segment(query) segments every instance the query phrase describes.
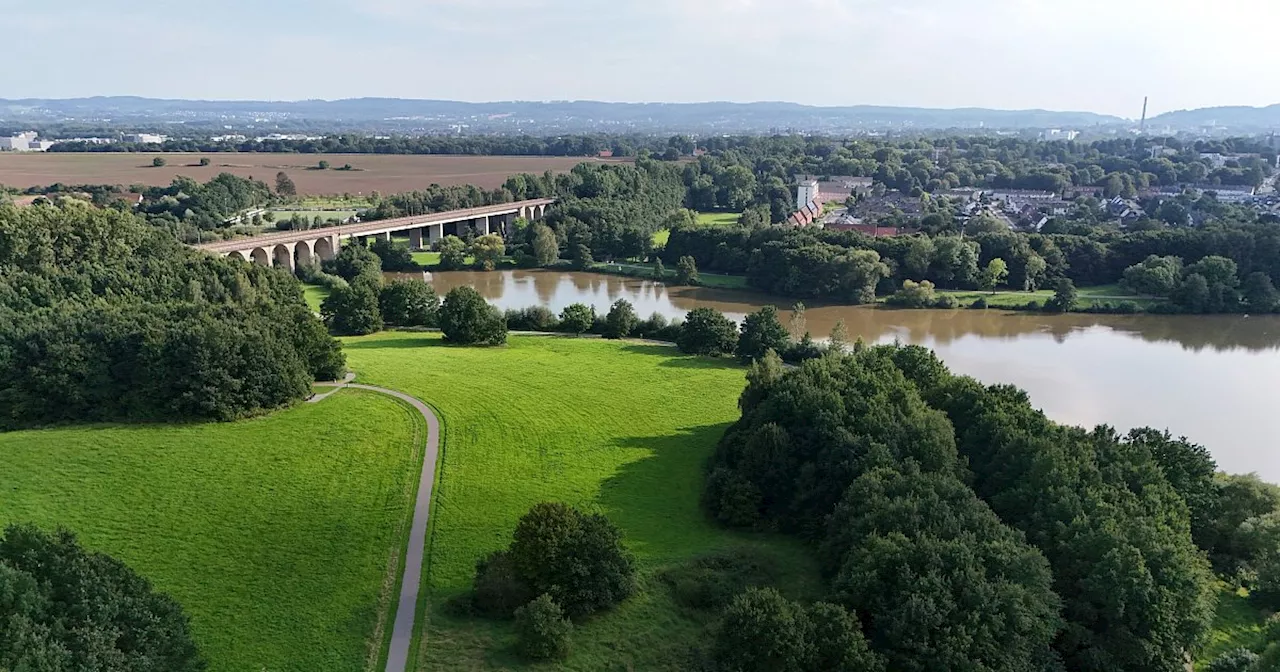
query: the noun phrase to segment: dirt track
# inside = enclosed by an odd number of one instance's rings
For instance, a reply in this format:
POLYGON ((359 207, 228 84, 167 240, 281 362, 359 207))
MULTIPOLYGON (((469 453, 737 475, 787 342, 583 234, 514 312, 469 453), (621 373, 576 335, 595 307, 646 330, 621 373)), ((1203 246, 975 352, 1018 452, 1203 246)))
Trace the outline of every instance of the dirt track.
POLYGON ((563 172, 588 159, 573 157, 493 157, 487 156, 304 154, 211 153, 207 154, 23 153, 0 153, 0 185, 22 188, 54 184, 114 184, 126 187, 133 184, 168 185, 176 175, 184 175, 204 182, 223 171, 272 183, 277 173, 284 170, 294 181, 300 193, 311 195, 364 194, 376 190, 386 194, 422 189, 434 182, 445 185, 472 184, 491 189, 498 187, 512 174, 523 172, 541 173, 547 170, 563 172), (314 170, 320 159, 337 168, 349 163, 356 171, 314 170), (168 165, 158 168, 150 165, 156 155, 164 157, 168 165), (212 165, 204 167, 198 165, 200 157, 208 157, 212 165))

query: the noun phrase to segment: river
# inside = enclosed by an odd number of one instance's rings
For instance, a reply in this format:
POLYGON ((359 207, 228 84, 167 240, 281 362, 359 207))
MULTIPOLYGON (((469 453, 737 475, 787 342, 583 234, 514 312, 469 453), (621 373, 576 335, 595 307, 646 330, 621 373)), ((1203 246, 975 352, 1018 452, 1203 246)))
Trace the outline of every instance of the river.
MULTIPOLYGON (((1139 425, 1165 429, 1208 447, 1223 470, 1235 473, 1256 472, 1269 481, 1280 483, 1280 316, 1132 316, 1048 315, 987 310, 892 310, 868 307, 809 305, 805 312, 807 328, 817 338, 825 338, 837 320, 844 319, 851 338, 878 343, 899 341, 933 348, 951 369, 989 383, 1011 383, 1030 393, 1033 403, 1059 422, 1088 426, 1107 424, 1124 431, 1139 425)), ((587 303, 603 314, 619 297, 630 301, 643 318, 656 311, 670 318, 682 318, 690 309, 708 305, 736 320, 766 304, 778 305, 784 325, 790 319, 789 300, 746 292, 667 286, 650 281, 597 274, 539 271, 506 271, 489 273, 451 272, 429 274, 432 283, 441 295, 458 285, 470 285, 501 309, 542 305, 557 312, 575 302, 587 303)))

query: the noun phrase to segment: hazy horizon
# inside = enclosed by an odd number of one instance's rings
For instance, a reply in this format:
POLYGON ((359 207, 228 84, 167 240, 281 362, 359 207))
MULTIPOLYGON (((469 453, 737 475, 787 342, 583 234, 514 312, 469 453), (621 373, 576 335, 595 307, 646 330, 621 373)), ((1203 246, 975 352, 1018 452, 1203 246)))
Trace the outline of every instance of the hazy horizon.
POLYGON ((1150 96, 1150 116, 1181 109, 1226 106, 1266 106, 1280 102, 1266 85, 1280 60, 1280 42, 1271 35, 1280 9, 1263 0, 1222 0, 1209 9, 1187 0, 1080 0, 1067 9, 1052 0, 975 0, 969 3, 923 0, 625 0, 602 6, 582 0, 390 0, 282 0, 269 4, 227 0, 216 11, 152 0, 64 0, 35 7, 13 0, 0 0, 15 30, 0 46, 0 59, 29 66, 0 70, 0 96, 7 98, 70 98, 123 95, 175 99, 299 101, 374 97, 479 102, 542 101, 665 102, 789 102, 826 107, 871 106, 1086 111, 1137 119, 1145 96, 1150 96))

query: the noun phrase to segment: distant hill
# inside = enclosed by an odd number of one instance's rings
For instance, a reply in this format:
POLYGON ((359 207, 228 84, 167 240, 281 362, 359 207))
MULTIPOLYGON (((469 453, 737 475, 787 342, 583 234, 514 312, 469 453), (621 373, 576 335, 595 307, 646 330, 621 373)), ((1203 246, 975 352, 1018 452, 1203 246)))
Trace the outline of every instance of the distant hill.
POLYGON ((474 131, 547 133, 596 131, 761 132, 780 130, 824 132, 907 129, 989 129, 1082 128, 1129 123, 1122 118, 1086 112, 1061 112, 1041 110, 941 109, 872 106, 820 107, 778 102, 737 103, 717 102, 680 104, 662 103, 612 103, 588 101, 466 103, 453 101, 370 98, 284 102, 262 101, 200 101, 118 97, 0 100, 0 120, 9 125, 20 122, 76 124, 105 127, 163 123, 212 128, 323 128, 330 130, 436 131, 462 126, 474 131))
POLYGON ((1148 121, 1157 127, 1168 125, 1178 129, 1189 129, 1210 126, 1224 126, 1232 129, 1247 130, 1280 130, 1280 104, 1264 107, 1232 106, 1207 108, 1171 112, 1159 115, 1148 121))

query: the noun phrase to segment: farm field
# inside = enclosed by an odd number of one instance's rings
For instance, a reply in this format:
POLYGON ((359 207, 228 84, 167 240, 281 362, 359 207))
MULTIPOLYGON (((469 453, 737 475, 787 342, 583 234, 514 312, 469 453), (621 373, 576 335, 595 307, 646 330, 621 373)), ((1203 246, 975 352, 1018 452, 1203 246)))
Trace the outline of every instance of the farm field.
POLYGON ((348 389, 318 404, 303 404, 267 417, 226 424, 95 426, 1 433, 0 523, 33 522, 48 529, 60 524, 76 532, 86 547, 118 557, 182 603, 192 620, 193 633, 213 672, 271 671, 332 672, 374 669, 394 605, 394 592, 421 460, 422 417, 394 400, 348 389))
POLYGON ((730 533, 714 527, 699 508, 703 464, 727 425, 738 417, 736 401, 745 383, 745 370, 728 361, 683 356, 670 347, 600 340, 548 337, 511 337, 508 347, 487 349, 449 347, 435 334, 393 332, 346 340, 348 359, 362 382, 399 389, 433 404, 444 424, 444 446, 432 517, 431 548, 424 568, 427 618, 415 670, 521 668, 511 649, 515 633, 510 623, 449 616, 444 604, 471 585, 476 559, 509 543, 516 521, 535 502, 560 501, 606 515, 622 528, 639 567, 640 592, 616 610, 576 627, 571 658, 564 662, 530 669, 609 670, 683 669, 681 656, 704 636, 704 624, 680 610, 657 574, 674 563, 720 549, 749 547, 770 555, 788 572, 783 588, 808 596, 817 582, 810 553, 800 545, 774 537, 730 533))
POLYGON ((564 172, 581 162, 601 160, 581 157, 515 157, 426 155, 214 153, 200 154, 166 153, 0 153, 0 184, 20 188, 53 184, 104 184, 165 186, 180 174, 204 182, 223 172, 259 179, 271 184, 279 171, 287 172, 302 195, 366 194, 375 190, 387 194, 423 189, 433 183, 448 185, 474 184, 489 189, 500 187, 510 175, 523 172, 540 173, 545 171, 564 172), (349 162, 356 170, 349 171, 313 169, 321 158, 338 167, 349 162), (163 167, 151 167, 153 156, 163 156, 168 163, 163 167), (204 167, 197 165, 201 157, 211 158, 211 165, 204 167))

